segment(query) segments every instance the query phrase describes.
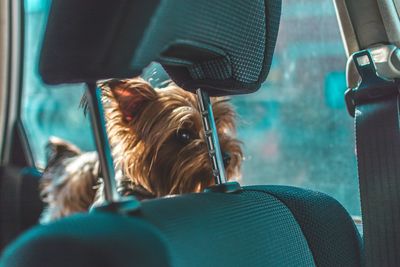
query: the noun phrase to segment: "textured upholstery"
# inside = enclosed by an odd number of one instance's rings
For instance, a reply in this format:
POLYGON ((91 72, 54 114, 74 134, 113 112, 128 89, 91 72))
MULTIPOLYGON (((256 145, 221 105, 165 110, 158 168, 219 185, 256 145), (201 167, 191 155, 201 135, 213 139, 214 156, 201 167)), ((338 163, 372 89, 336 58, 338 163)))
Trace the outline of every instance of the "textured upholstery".
POLYGON ((102 267, 163 266, 170 266, 167 252, 159 232, 150 225, 134 218, 99 213, 89 215, 77 215, 46 226, 37 227, 27 233, 20 238, 5 251, 0 263, 1 267, 27 266, 38 267, 65 267, 69 266, 80 267, 87 267, 91 266, 102 267))
POLYGON ((186 55, 179 54, 176 50, 167 55, 182 61, 174 61, 169 64, 169 60, 162 57, 161 61, 172 79, 186 89, 209 88, 212 94, 231 94, 249 92, 259 88, 260 83, 264 81, 269 70, 275 45, 279 25, 281 8, 281 1, 271 0, 240 0, 236 1, 206 0, 199 1, 177 0, 163 1, 145 33, 144 38, 134 57, 133 66, 142 66, 153 59, 151 55, 159 51, 168 44, 179 41, 188 43, 199 48, 186 55), (201 57, 201 48, 210 52, 214 51, 214 55, 201 57), (220 88, 225 90, 219 92, 215 92, 210 88, 220 88), (186 67, 187 63, 193 64, 186 67))
POLYGON ((30 266, 95 266, 89 264, 101 264, 96 266, 144 266, 154 264, 161 266, 352 266, 360 266, 360 253, 359 237, 353 223, 344 209, 333 199, 325 195, 301 189, 277 186, 278 187, 249 187, 240 193, 232 194, 211 193, 193 194, 143 202, 141 210, 132 218, 106 214, 96 214, 75 216, 44 227, 37 228, 22 237, 8 249, 0 264, 11 267, 30 266), (68 260, 73 261, 73 265, 68 265, 68 260), (343 249, 349 250, 346 254, 343 249))
POLYGON ((274 197, 264 193, 244 191, 238 194, 192 194, 181 197, 169 198, 162 201, 150 201, 143 203, 141 217, 153 224, 163 233, 170 247, 173 266, 313 266, 314 262, 303 233, 289 209, 274 197))
POLYGON ((361 237, 353 221, 350 216, 338 201, 322 193, 309 190, 299 190, 298 188, 287 186, 252 186, 246 188, 249 190, 255 190, 261 192, 265 192, 274 196, 285 204, 292 212, 300 226, 306 238, 315 260, 316 266, 360 266, 363 261, 363 246, 361 237))
POLYGON ((266 78, 269 71, 275 46, 281 11, 281 0, 161 0, 135 1, 117 0, 112 3, 104 0, 71 0, 67 1, 53 0, 40 59, 40 72, 44 81, 52 84, 95 81, 106 78, 125 78, 140 74, 143 68, 152 61, 160 61, 175 82, 187 90, 193 90, 201 87, 211 95, 225 95, 255 92, 266 78))

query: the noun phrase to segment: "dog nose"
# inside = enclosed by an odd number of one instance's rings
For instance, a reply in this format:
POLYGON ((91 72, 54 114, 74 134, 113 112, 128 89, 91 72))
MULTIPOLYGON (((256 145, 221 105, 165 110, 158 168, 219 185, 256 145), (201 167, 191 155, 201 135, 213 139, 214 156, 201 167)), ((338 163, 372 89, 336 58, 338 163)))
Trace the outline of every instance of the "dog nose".
POLYGON ((222 152, 222 155, 225 169, 229 164, 231 159, 231 154, 228 152, 222 152))

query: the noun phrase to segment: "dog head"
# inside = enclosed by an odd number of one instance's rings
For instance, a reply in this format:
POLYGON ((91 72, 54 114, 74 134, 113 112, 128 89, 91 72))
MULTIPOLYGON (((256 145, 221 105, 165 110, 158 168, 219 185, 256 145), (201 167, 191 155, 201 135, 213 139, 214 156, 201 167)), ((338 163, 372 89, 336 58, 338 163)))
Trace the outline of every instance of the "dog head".
MULTIPOLYGON (((123 80, 109 80, 102 84, 108 134, 115 156, 115 160, 124 173, 134 184, 139 185, 155 196, 160 196, 200 191, 214 183, 210 161, 202 125, 202 118, 198 106, 195 95, 180 88, 173 84, 161 89, 153 89, 150 84, 139 78, 123 80)), ((242 158, 241 144, 235 137, 235 112, 226 98, 212 98, 212 106, 224 160, 227 179, 239 178, 242 158)))
POLYGON ((77 147, 65 141, 55 137, 51 137, 47 146, 47 166, 44 171, 40 183, 41 199, 48 204, 40 219, 41 223, 46 223, 76 212, 83 212, 87 211, 95 199, 96 191, 94 187, 98 182, 98 173, 99 167, 97 153, 93 152, 82 153, 77 147))

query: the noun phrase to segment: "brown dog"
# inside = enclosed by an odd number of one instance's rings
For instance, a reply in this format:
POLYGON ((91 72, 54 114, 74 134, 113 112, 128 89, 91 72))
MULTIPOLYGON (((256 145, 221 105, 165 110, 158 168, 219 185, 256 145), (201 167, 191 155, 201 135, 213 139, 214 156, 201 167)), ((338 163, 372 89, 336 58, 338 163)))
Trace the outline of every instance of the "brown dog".
MULTIPOLYGON (((114 156, 117 172, 117 182, 120 193, 124 195, 134 195, 141 199, 193 192, 199 192, 214 183, 207 147, 204 138, 201 117, 195 95, 171 84, 162 89, 153 89, 150 84, 139 78, 123 80, 110 80, 99 84, 103 90, 103 101, 106 115, 107 129, 114 156)), ((72 145, 58 139, 54 139, 49 141, 52 154, 43 176, 42 191, 43 198, 49 205, 42 218, 45 222, 68 215, 72 213, 86 211, 96 199, 101 198, 101 191, 96 195, 96 184, 98 184, 98 162, 96 152, 82 153, 72 145)), ((242 158, 241 144, 235 137, 235 111, 225 98, 212 98, 212 104, 225 165, 227 179, 239 178, 242 158)))

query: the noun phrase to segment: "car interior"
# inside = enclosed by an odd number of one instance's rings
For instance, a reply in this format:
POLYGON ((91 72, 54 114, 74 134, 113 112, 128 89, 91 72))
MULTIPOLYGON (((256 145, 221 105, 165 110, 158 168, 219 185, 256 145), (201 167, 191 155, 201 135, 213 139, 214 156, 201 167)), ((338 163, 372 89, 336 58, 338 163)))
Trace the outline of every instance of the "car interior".
MULTIPOLYGON (((68 0, 22 1, 0 0, 0 266, 20 267, 25 266, 400 266, 400 231, 397 226, 400 222, 400 170, 399 91, 397 86, 400 75, 400 3, 396 0, 335 0, 331 1, 253 0, 156 0, 138 1, 68 0), (155 82, 169 79, 197 97, 215 183, 203 192, 169 196, 145 201, 118 195, 116 188, 114 163, 105 125, 101 91, 96 82, 107 79, 122 79, 140 75, 153 77, 157 67, 155 82), (263 173, 264 169, 256 170, 262 177, 255 183, 245 182, 250 173, 246 168, 242 180, 227 181, 210 97, 228 97, 240 104, 247 97, 260 98, 260 93, 270 90, 269 84, 285 79, 311 79, 318 66, 306 59, 314 57, 326 65, 337 65, 340 72, 331 72, 324 81, 327 89, 332 82, 338 89, 333 94, 306 90, 304 95, 281 88, 274 93, 279 96, 268 104, 272 114, 278 100, 304 105, 312 120, 322 111, 305 101, 312 94, 322 95, 334 113, 347 115, 348 125, 341 119, 334 123, 333 116, 325 116, 315 129, 335 125, 353 132, 340 132, 341 144, 330 144, 321 154, 310 153, 314 165, 320 165, 319 160, 345 147, 350 151, 345 158, 340 154, 334 156, 348 164, 354 177, 338 177, 329 184, 333 188, 343 188, 340 180, 353 179, 351 199, 359 204, 355 209, 342 199, 294 181, 314 181, 306 176, 318 167, 309 167, 304 170, 288 161, 278 167, 288 184, 270 182, 271 173, 263 173), (38 109, 40 119, 52 115, 54 120, 78 129, 81 142, 89 143, 97 151, 103 177, 106 205, 41 226, 38 219, 45 206, 40 198, 39 184, 42 174, 44 153, 39 139, 32 141, 29 114, 25 116, 24 105, 35 102, 36 93, 26 94, 24 88, 32 85, 25 76, 31 70, 26 66, 34 66, 33 75, 49 88, 47 100, 58 90, 77 99, 86 93, 89 117, 84 119, 91 131, 87 135, 71 122, 80 120, 68 114, 66 96, 59 97, 60 104, 49 108, 45 101, 38 109), (284 46, 295 35, 307 35, 294 29, 287 36, 281 31, 296 28, 293 17, 303 22, 302 26, 314 39, 320 25, 312 24, 307 16, 326 16, 330 13, 330 26, 337 35, 327 34, 329 41, 321 48, 328 57, 320 59, 315 43, 298 42, 293 46, 284 46), (39 38, 39 28, 27 14, 34 14, 44 21, 43 36, 39 38), (32 58, 28 58, 31 41, 35 36, 39 53, 32 58), (64 112, 66 117, 44 113, 51 108, 64 112), (343 50, 342 60, 333 59, 339 48, 343 50), (300 67, 294 71, 291 63, 296 59, 300 67), (276 72, 278 65, 282 65, 283 73, 276 72), (315 9, 326 4, 330 9, 315 9), (285 169, 300 171, 288 174, 285 169), (295 7, 303 9, 304 13, 297 12, 295 7), (42 151, 36 156, 37 146, 42 151)), ((272 140, 258 133, 251 136, 251 141, 269 157, 276 155, 277 146, 261 145, 272 140)), ((246 104, 243 116, 256 118, 259 108, 256 104, 246 104)), ((308 124, 293 118, 294 135, 307 131, 308 124)), ((312 146, 324 132, 315 130, 304 146, 312 146)), ((338 164, 332 161, 323 170, 336 176, 338 164)), ((297 161, 306 161, 309 152, 297 149, 297 161)), ((274 124, 261 112, 263 125, 274 124)), ((295 118, 307 116, 291 111, 288 116, 295 118)), ((335 129, 327 128, 328 140, 335 129)), ((264 164, 277 164, 275 159, 264 164)))

